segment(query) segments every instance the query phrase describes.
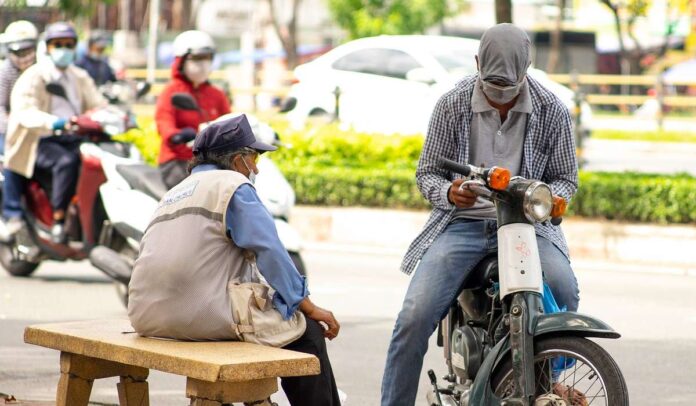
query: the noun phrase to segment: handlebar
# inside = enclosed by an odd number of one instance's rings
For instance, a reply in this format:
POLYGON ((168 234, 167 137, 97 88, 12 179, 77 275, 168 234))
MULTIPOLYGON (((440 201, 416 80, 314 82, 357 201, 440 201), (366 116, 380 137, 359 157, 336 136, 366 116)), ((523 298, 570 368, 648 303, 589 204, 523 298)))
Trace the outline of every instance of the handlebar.
POLYGON ((511 176, 509 170, 504 168, 494 166, 490 168, 484 168, 466 164, 460 164, 454 161, 440 157, 438 163, 440 167, 462 175, 466 177, 471 176, 483 180, 490 189, 501 191, 506 189, 509 184, 511 176))

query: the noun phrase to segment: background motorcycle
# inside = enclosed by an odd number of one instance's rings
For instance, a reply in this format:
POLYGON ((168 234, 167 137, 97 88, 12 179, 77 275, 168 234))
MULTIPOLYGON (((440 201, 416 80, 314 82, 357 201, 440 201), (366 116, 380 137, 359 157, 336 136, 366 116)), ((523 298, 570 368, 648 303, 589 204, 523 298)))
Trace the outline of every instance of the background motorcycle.
MULTIPOLYGON (((106 181, 102 165, 105 157, 128 157, 140 161, 139 151, 130 145, 113 141, 110 136, 122 133, 134 125, 134 120, 127 108, 116 95, 112 92, 109 105, 89 112, 82 116, 88 118, 95 126, 86 133, 82 130, 80 149, 82 161, 75 195, 66 212, 66 223, 67 241, 64 245, 52 242, 50 235, 50 229, 53 223, 52 209, 50 203, 50 178, 42 174, 38 174, 27 182, 23 200, 24 216, 30 237, 37 249, 30 249, 18 244, 15 239, 5 233, 0 233, 0 264, 11 274, 17 276, 29 276, 34 272, 43 260, 50 259, 63 261, 68 259, 77 260, 84 259, 96 243, 107 218, 99 192, 99 186, 106 181)), ((66 97, 65 89, 58 83, 50 83, 45 87, 49 93, 61 97, 66 97)), ((141 97, 149 91, 149 84, 138 84, 131 94, 136 98, 141 97)), ((81 129, 74 123, 71 130, 64 133, 71 134, 81 129)), ((119 93, 124 93, 125 85, 119 93)), ((0 185, 5 181, 1 178, 0 185)))
MULTIPOLYGON (((139 250, 139 243, 160 200, 167 190, 162 181, 160 171, 141 162, 112 160, 113 165, 104 165, 107 181, 99 188, 108 218, 98 246, 92 250, 89 257, 92 264, 115 279, 118 294, 125 305, 128 300, 128 285, 135 259, 139 250)), ((279 236, 297 269, 303 275, 307 274, 301 255, 301 240, 298 233, 288 224, 291 209, 296 201, 294 191, 280 171, 271 160, 262 155, 257 165, 260 171, 255 186, 259 197, 274 217, 279 236)), ((272 128, 251 115, 247 115, 254 134, 257 138, 269 144, 282 145, 272 128)), ((171 99, 176 108, 191 110, 199 109, 194 99, 186 94, 175 94, 171 99)), ((230 118, 239 114, 231 114, 218 118, 218 120, 230 118)))
MULTIPOLYGON (((565 209, 565 200, 552 195, 549 186, 542 182, 518 177, 511 179, 508 171, 500 168, 485 169, 441 159, 440 167, 473 179, 463 183, 480 196, 496 202, 499 252, 484 259, 475 267, 457 299, 440 325, 438 343, 443 346, 448 370, 446 388, 439 387, 432 369, 428 373, 434 388, 427 396, 429 405, 471 406, 506 405, 562 406, 590 405, 624 406, 629 404, 625 381, 616 363, 606 351, 586 337, 619 338, 619 334, 601 320, 573 312, 544 313, 542 299, 543 287, 541 266, 534 227, 534 223, 550 221, 557 226, 565 209)), ((551 300, 552 295, 548 289, 546 300, 551 300)))

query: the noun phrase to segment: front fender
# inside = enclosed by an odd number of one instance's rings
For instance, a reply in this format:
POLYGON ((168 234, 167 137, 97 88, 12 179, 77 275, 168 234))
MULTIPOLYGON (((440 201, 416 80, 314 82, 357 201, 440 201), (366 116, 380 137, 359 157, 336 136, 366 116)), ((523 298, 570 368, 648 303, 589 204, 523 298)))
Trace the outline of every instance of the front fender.
POLYGON ((607 324, 600 320, 591 316, 573 312, 558 312, 556 313, 543 314, 538 316, 534 334, 536 337, 556 333, 561 333, 561 335, 572 335, 584 337, 596 337, 617 339, 622 336, 607 324))

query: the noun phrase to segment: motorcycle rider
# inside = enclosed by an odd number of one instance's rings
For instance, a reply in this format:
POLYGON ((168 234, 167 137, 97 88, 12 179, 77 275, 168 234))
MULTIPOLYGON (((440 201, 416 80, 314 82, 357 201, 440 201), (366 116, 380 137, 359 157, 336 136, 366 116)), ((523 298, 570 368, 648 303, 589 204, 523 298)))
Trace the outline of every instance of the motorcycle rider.
POLYGON ((113 70, 109 64, 108 59, 105 55, 105 48, 109 45, 109 40, 105 33, 99 31, 95 31, 90 34, 88 42, 88 51, 77 60, 76 65, 87 71, 98 87, 106 83, 115 81, 117 80, 113 70))
MULTIPOLYGON (((559 99, 526 73, 531 62, 529 38, 525 32, 512 24, 500 24, 489 29, 482 35, 477 58, 478 73, 464 79, 440 98, 434 109, 416 174, 418 188, 433 206, 431 215, 421 234, 410 245, 401 266, 403 272, 410 274, 415 270, 395 325, 388 352, 382 385, 382 406, 414 405, 424 356, 428 346, 428 340, 454 300, 473 267, 482 259, 497 248, 496 210, 492 203, 479 199, 471 190, 459 188, 465 180, 437 166, 439 157, 484 167, 497 166, 508 168, 513 176, 517 175, 546 182, 554 193, 570 201, 577 188, 578 180, 572 124, 568 110, 559 99)), ((575 312, 579 301, 577 282, 570 266, 568 249, 560 227, 546 223, 535 226, 544 279, 549 285, 560 307, 575 312)))
POLYGON ((273 146, 257 141, 244 114, 208 126, 196 139, 193 149, 195 156, 191 162, 191 175, 165 195, 142 239, 129 287, 128 315, 134 328, 140 335, 189 340, 233 340, 243 338, 232 314, 250 304, 233 302, 227 286, 256 280, 258 276, 247 260, 255 256, 259 272, 275 292, 271 297, 258 293, 257 300, 269 300, 273 306, 267 312, 278 315, 264 331, 294 331, 284 348, 316 355, 320 361, 321 373, 315 376, 282 378, 282 385, 292 406, 339 406, 340 402, 324 339, 334 339, 341 328, 332 313, 313 304, 309 297, 306 279, 299 274, 278 236, 273 219, 257 195, 253 185, 258 170, 256 163, 261 153, 276 150, 273 146), (298 316, 297 311, 302 312, 307 323, 303 333, 300 322, 292 324, 298 316), (327 329, 323 328, 318 322, 326 323, 327 329))
POLYGON ((38 34, 36 27, 30 22, 25 20, 19 20, 8 25, 4 33, 3 42, 9 52, 8 57, 0 67, 0 154, 4 152, 5 134, 7 130, 7 122, 11 107, 10 102, 10 95, 16 81, 23 71, 36 62, 36 45, 38 34))
MULTIPOLYGON (((76 47, 78 36, 73 26, 66 22, 57 22, 47 26, 44 35, 47 57, 27 69, 17 81, 11 95, 12 112, 9 119, 6 143, 5 165, 7 169, 3 193, 3 214, 7 221, 10 233, 24 228, 21 198, 26 179, 31 178, 37 172, 50 173, 52 185, 50 198, 53 211, 52 241, 62 244, 65 239, 64 222, 66 210, 75 192, 80 164, 79 145, 75 136, 67 135, 51 136, 54 132, 64 130, 71 119, 90 109, 105 105, 107 101, 101 96, 88 73, 74 65, 76 47), (65 97, 49 93, 46 85, 50 83, 59 84, 65 90, 65 97)), ((78 122, 80 129, 87 131, 96 124, 83 117, 78 122)))
POLYGON ((159 158, 159 165, 164 183, 170 188, 177 184, 187 176, 187 163, 193 156, 191 148, 185 144, 195 138, 199 125, 204 122, 213 120, 230 112, 230 105, 226 96, 222 90, 208 82, 216 46, 210 35, 202 31, 192 30, 178 34, 173 43, 175 58, 171 72, 172 80, 162 92, 157 101, 155 117, 158 131, 162 140, 159 158), (201 110, 200 112, 175 109, 171 102, 171 96, 176 93, 187 93, 193 96, 201 110))

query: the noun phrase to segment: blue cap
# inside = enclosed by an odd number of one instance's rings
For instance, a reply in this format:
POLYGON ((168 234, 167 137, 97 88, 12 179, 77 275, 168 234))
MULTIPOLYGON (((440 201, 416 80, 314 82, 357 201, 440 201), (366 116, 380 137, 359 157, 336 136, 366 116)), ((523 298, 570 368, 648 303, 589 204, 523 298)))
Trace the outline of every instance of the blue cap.
POLYGON ((76 40, 78 39, 77 33, 74 27, 70 23, 64 22, 58 22, 50 24, 46 27, 44 35, 44 40, 47 42, 53 39, 64 38, 70 38, 76 40))
POLYGON ((192 152, 196 155, 212 152, 219 154, 230 152, 246 147, 254 149, 261 153, 268 151, 273 151, 278 148, 257 140, 245 114, 241 115, 225 120, 211 124, 198 134, 195 139, 192 152))

